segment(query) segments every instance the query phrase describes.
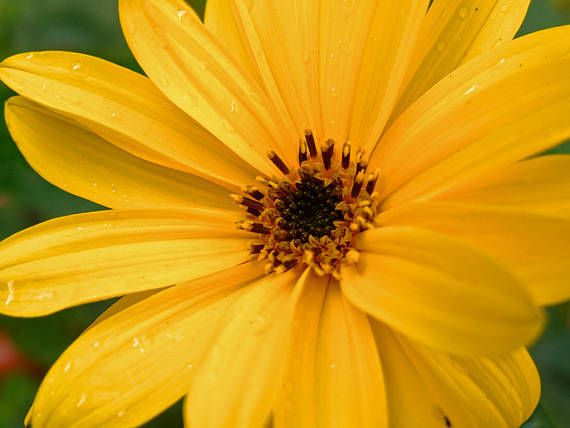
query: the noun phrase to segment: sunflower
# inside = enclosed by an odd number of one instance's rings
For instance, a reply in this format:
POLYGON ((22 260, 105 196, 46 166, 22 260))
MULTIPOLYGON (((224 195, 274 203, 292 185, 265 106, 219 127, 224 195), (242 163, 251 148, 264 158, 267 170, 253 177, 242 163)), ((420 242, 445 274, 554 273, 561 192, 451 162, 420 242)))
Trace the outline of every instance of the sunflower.
POLYGON ((0 311, 5 314, 32 318, 87 302, 122 296, 61 355, 44 379, 29 415, 34 427, 138 426, 186 395, 184 421, 191 427, 377 427, 517 427, 532 413, 541 391, 537 371, 524 346, 539 334, 543 318, 540 306, 561 302, 570 296, 570 157, 535 156, 570 137, 570 26, 553 28, 513 40, 530 1, 457 1, 429 0, 295 0, 209 0, 204 24, 182 0, 119 0, 119 11, 126 39, 147 77, 87 55, 65 52, 35 52, 13 56, 0 63, 0 79, 21 95, 6 102, 7 126, 26 159, 44 178, 65 190, 111 209, 53 219, 18 233, 0 243, 0 311))

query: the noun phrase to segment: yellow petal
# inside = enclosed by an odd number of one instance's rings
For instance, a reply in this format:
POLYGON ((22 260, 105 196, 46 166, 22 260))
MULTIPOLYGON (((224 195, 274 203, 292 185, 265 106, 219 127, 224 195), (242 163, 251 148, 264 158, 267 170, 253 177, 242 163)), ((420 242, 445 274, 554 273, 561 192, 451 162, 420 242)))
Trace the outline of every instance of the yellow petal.
POLYGON ((228 197, 228 190, 200 177, 163 167, 140 159, 118 148, 66 118, 22 97, 14 97, 8 100, 5 110, 6 120, 11 134, 24 156, 31 166, 47 180, 70 193, 83 197, 105 206, 122 209, 127 208, 188 207, 200 206, 235 209, 228 197))
POLYGON ((507 165, 552 147, 570 135, 570 123, 567 119, 567 113, 570 108, 570 74, 566 73, 570 66, 570 25, 547 30, 515 40, 501 48, 496 49, 471 61, 448 76, 420 98, 393 124, 373 153, 370 164, 383 172, 384 183, 383 194, 390 195, 384 205, 389 207, 411 199, 430 197, 462 182, 500 169, 507 165))
POLYGON ((440 405, 429 392, 419 373, 396 339, 393 330, 374 319, 369 319, 375 337, 383 368, 389 418, 389 426, 393 428, 441 428, 446 427, 440 405))
POLYGON ((125 35, 132 51, 144 70, 163 93, 233 151, 265 174, 269 174, 274 170, 264 154, 269 148, 281 153, 279 146, 287 142, 285 131, 271 102, 257 83, 235 59, 229 55, 222 43, 213 37, 195 15, 188 12, 192 9, 182 0, 119 0, 119 11, 125 35))
POLYGON ((494 259, 460 242, 432 232, 410 227, 383 227, 362 233, 357 244, 362 251, 358 265, 343 272, 342 290, 354 304, 395 329, 417 340, 443 350, 459 354, 487 354, 509 351, 534 339, 541 329, 542 323, 541 314, 523 285, 494 259))
POLYGON ((66 350, 50 370, 40 388, 33 407, 32 423, 35 428, 74 426, 138 426, 159 413, 186 394, 196 371, 217 330, 219 319, 240 294, 232 292, 262 275, 262 266, 256 263, 248 263, 214 275, 170 288, 125 309, 90 329, 66 350))
MULTIPOLYGON (((281 50, 270 48, 265 44, 271 36, 266 34, 261 35, 259 31, 265 30, 268 23, 267 18, 259 14, 257 7, 252 15, 253 7, 239 0, 216 0, 207 4, 207 13, 213 16, 209 18, 214 21, 215 35, 221 34, 221 38, 232 53, 235 46, 241 61, 240 46, 244 45, 251 60, 245 58, 245 66, 250 70, 249 61, 253 61, 254 70, 250 72, 259 82, 275 105, 280 118, 287 128, 288 135, 286 144, 282 145, 286 159, 290 162, 295 162, 298 154, 298 146, 296 142, 307 126, 306 120, 297 118, 297 125, 294 124, 292 113, 286 104, 276 80, 276 73, 272 70, 270 60, 276 52, 281 52, 281 50)), ((271 28, 273 32, 277 22, 282 22, 284 8, 279 8, 279 14, 271 19, 271 28)), ((291 22, 287 22, 285 26, 288 31, 284 34, 291 34, 291 22)), ((262 8, 266 8, 272 1, 260 3, 262 8)), ((290 96, 294 93, 287 87, 284 92, 290 96)), ((306 9, 302 10, 303 23, 306 18, 306 9)), ((279 37, 281 47, 283 45, 284 35, 279 37)), ((210 28, 207 17, 205 27, 210 28)), ((295 102, 301 101, 295 97, 291 100, 295 102)), ((268 10, 261 10, 262 15, 268 10)), ((315 73, 312 80, 317 79, 315 73)))
POLYGON ((315 366, 317 347, 322 309, 329 281, 328 277, 319 277, 308 269, 299 281, 301 290, 296 308, 290 347, 287 357, 286 367, 278 397, 275 401, 273 413, 273 423, 275 428, 313 428, 317 426, 316 418, 315 387, 315 366))
MULTIPOLYGON (((356 65, 358 72, 358 81, 355 89, 349 86, 348 90, 352 91, 356 90, 356 95, 351 99, 354 103, 353 111, 349 117, 351 123, 349 140, 366 148, 368 152, 374 147, 382 132, 396 101, 418 34, 421 23, 425 16, 429 1, 425 0, 403 0, 398 2, 387 0, 375 0, 376 6, 368 33, 363 43, 365 47, 361 60, 356 65)), ((333 44, 333 57, 329 55, 327 63, 333 71, 327 70, 327 74, 339 74, 338 90, 345 91, 346 84, 336 61, 344 61, 343 54, 344 43, 337 47, 333 44)), ((338 100, 340 108, 344 101, 329 90, 324 96, 338 100)), ((351 31, 337 25, 337 31, 351 31)), ((356 33, 365 31, 361 28, 356 33)), ((346 43, 354 43, 348 39, 346 43)))
POLYGON ((368 320, 365 314, 353 306, 341 292, 337 282, 329 287, 322 312, 317 345, 315 368, 315 391, 317 427, 361 427, 372 428, 389 426, 382 369, 368 320))
POLYGON ((0 313, 22 316, 36 316, 50 313, 77 304, 165 286, 207 275, 238 264, 246 259, 247 234, 233 229, 232 214, 206 210, 174 210, 104 211, 68 216, 45 222, 16 234, 0 243, 0 313))
POLYGON ((155 289, 147 290, 126 295, 120 298, 114 303, 110 306, 102 313, 89 325, 85 331, 89 330, 103 321, 118 313, 131 306, 156 294, 165 289, 163 288, 159 289, 155 289))
POLYGON ((227 49, 248 72, 253 77, 261 84, 261 79, 258 68, 245 35, 241 22, 236 14, 233 2, 226 0, 210 0, 206 2, 204 19, 205 27, 217 37, 224 44, 227 49))
POLYGON ((414 203, 387 211, 381 215, 381 222, 387 226, 414 226, 431 229, 446 234, 452 235, 493 255, 522 281, 538 304, 543 305, 558 303, 570 298, 570 284, 568 280, 570 276, 570 219, 524 210, 499 207, 437 202, 414 203))
POLYGON ((290 2, 284 7, 282 0, 267 0, 248 3, 234 0, 234 6, 239 15, 249 43, 263 78, 267 92, 276 103, 280 113, 287 121, 292 120, 297 132, 296 138, 288 142, 289 157, 292 151, 296 156, 298 138, 306 128, 310 128, 318 138, 322 137, 322 123, 319 93, 319 64, 318 60, 319 38, 319 1, 298 1, 290 2))
POLYGON ((227 309, 220 323, 216 338, 193 382, 185 407, 187 425, 203 428, 216 427, 261 427, 268 417, 274 398, 277 393, 284 364, 297 294, 294 290, 294 285, 298 277, 298 273, 291 271, 285 274, 265 277, 248 288, 227 309))
POLYGON ((410 341, 395 332, 395 337, 420 374, 431 396, 436 401, 440 403, 441 414, 445 416, 449 422, 448 426, 459 426, 469 428, 489 427, 504 428, 518 427, 531 415, 538 402, 540 394, 540 380, 533 362, 526 349, 520 348, 508 354, 485 358, 462 357, 437 351, 410 341))
POLYGON ((434 0, 421 26, 420 36, 412 54, 413 60, 407 70, 404 88, 395 112, 395 117, 405 110, 409 105, 446 75, 468 60, 511 40, 519 29, 531 0, 434 0))
POLYGON ((257 172, 161 94, 150 79, 129 70, 91 56, 67 52, 39 52, 13 56, 0 63, 0 79, 18 93, 39 103, 69 115, 90 130, 130 153, 155 163, 232 184, 247 184, 256 177, 257 172))
POLYGON ((551 156, 542 156, 512 164, 499 171, 494 175, 473 181, 466 186, 453 190, 447 194, 442 194, 439 199, 483 206, 496 205, 507 207, 515 207, 521 210, 537 210, 555 215, 570 214, 570 155, 553 155, 551 156))

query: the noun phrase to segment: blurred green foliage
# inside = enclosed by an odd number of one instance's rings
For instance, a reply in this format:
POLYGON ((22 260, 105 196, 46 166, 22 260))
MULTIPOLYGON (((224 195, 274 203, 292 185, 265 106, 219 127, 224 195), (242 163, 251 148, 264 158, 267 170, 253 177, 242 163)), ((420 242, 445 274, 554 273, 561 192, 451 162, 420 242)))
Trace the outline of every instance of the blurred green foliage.
MULTIPOLYGON (((117 14, 116 0, 100 0, 96 2, 69 0, 0 0, 0 59, 19 52, 45 50, 72 50, 94 55, 136 70, 140 71, 122 36, 117 14)), ((0 240, 19 230, 50 218, 68 214, 100 209, 97 205, 68 194, 44 181, 28 166, 9 136, 3 120, 0 123, 0 240)), ((525 428, 569 427, 570 415, 570 366, 569 305, 549 308, 549 324, 544 334, 531 350, 542 377, 543 388, 541 404, 525 428)), ((109 305, 109 301, 73 308, 39 319, 23 319, 0 317, 0 331, 8 332, 22 352, 45 370, 69 344, 109 305)), ((0 380, 0 428, 21 427, 40 380, 30 374, 15 372, 0 380)), ((569 23, 570 11, 568 0, 534 0, 519 34, 526 34, 540 29, 569 23)), ((168 411, 145 426, 151 427, 182 427, 181 407, 179 403, 168 411)), ((3 102, 13 94, 0 83, 0 102, 3 116, 3 102)), ((187 0, 199 13, 203 14, 205 0, 187 0)), ((570 143, 553 150, 558 153, 570 153, 570 143)))

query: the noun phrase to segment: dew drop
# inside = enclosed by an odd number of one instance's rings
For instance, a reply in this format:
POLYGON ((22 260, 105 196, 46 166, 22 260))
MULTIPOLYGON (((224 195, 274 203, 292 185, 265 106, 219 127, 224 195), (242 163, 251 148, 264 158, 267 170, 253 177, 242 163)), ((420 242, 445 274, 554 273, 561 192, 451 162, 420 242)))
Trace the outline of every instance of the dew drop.
POLYGON ((73 65, 72 69, 74 70, 78 70, 81 66, 81 64, 76 64, 74 65, 73 65))
POLYGON ((119 115, 115 112, 112 112, 111 115, 112 118, 116 119, 118 116, 119 115))
POLYGON ((232 113, 236 113, 237 111, 237 103, 235 99, 232 99, 231 103, 230 104, 230 112, 232 113))
POLYGON ((122 417, 123 417, 125 413, 125 409, 122 409, 117 413, 117 417, 121 418, 122 417))
POLYGON ((336 362, 335 364, 334 362, 330 364, 330 368, 335 368, 336 366, 336 362))
POLYGON ((47 82, 42 82, 41 86, 41 90, 44 91, 47 89, 47 82))
POLYGON ((460 7, 458 11, 458 15, 460 19, 465 19, 468 15, 468 8, 464 6, 462 7, 460 7))
POLYGON ((336 97, 338 96, 337 89, 334 87, 332 87, 329 89, 331 96, 336 97))
POLYGON ((503 4, 500 8, 500 12, 504 13, 508 11, 509 7, 509 5, 507 4, 503 4))
POLYGON ((76 404, 76 407, 81 407, 84 403, 86 399, 86 394, 82 394, 80 398, 76 404))
POLYGON ((77 230, 78 231, 82 231, 86 229, 82 227, 77 227, 76 231, 77 230))
POLYGON ((226 120, 222 120, 221 123, 222 128, 223 128, 228 131, 233 131, 233 129, 230 123, 226 120))
POLYGON ((68 361, 65 366, 63 370, 65 373, 69 372, 70 369, 72 364, 71 361, 68 361))
POLYGON ((473 85, 472 87, 467 90, 464 94, 464 95, 468 95, 475 91, 478 87, 478 85, 473 85))
POLYGON ((496 40, 494 44, 496 45, 494 46, 498 46, 497 47, 502 45, 504 42, 505 41, 501 38, 500 38, 496 40))
POLYGON ((53 298, 53 292, 45 292, 41 294, 39 294, 36 298, 36 300, 41 301, 53 298))
POLYGON ((178 20, 182 20, 182 19, 187 12, 186 10, 178 10, 177 14, 178 20))
POLYGON ((142 353, 146 352, 145 351, 145 350, 142 346, 138 338, 134 336, 132 345, 135 349, 136 348, 142 353))
POLYGON ((184 93, 183 96, 184 103, 189 107, 191 108, 195 108, 198 107, 198 101, 196 97, 193 97, 189 95, 186 93, 184 93))
POLYGON ((33 55, 35 54, 31 53, 29 54, 24 58, 28 61, 29 61, 35 56, 33 55))
POLYGON ((100 346, 100 342, 96 341, 95 342, 94 341, 92 345, 93 347, 94 348, 98 348, 100 346))
POLYGON ((438 52, 442 52, 444 51, 446 46, 445 44, 446 43, 442 41, 437 43, 436 48, 438 52))
POLYGON ((13 286, 14 280, 9 280, 8 282, 7 280, 8 294, 5 303, 6 305, 10 304, 11 300, 12 302, 14 298, 14 290, 13 286))

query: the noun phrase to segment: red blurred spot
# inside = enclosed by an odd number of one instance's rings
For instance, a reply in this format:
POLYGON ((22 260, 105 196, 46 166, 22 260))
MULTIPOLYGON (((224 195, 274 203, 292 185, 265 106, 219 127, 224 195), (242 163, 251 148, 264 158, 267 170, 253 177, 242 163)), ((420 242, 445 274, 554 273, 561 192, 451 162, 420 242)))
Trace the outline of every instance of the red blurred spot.
POLYGON ((0 332, 0 381, 2 381, 5 376, 13 372, 22 372, 41 378, 43 375, 44 370, 34 363, 29 360, 18 348, 9 335, 4 332, 0 332))

